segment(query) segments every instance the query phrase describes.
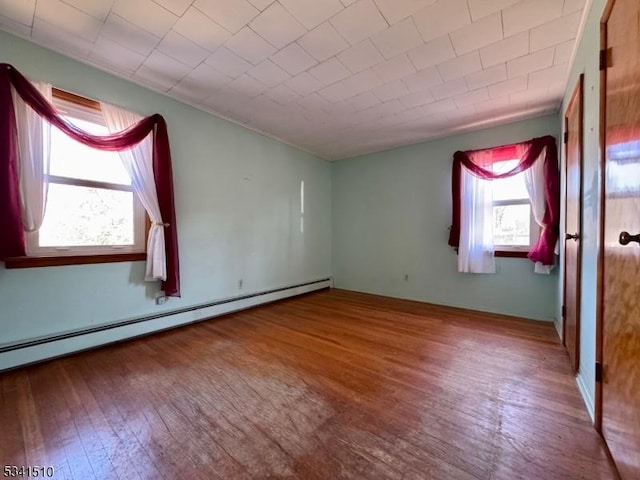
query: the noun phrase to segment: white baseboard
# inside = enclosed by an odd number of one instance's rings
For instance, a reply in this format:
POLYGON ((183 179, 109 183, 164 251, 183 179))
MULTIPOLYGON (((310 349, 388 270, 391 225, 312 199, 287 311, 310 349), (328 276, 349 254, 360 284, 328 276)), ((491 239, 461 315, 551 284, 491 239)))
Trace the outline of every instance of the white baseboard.
POLYGON ((16 345, 3 347, 0 351, 0 371, 70 354, 108 344, 200 321, 279 300, 331 287, 331 278, 258 293, 241 297, 222 300, 217 302, 144 318, 130 320, 81 331, 73 332, 48 338, 22 342, 16 345))
POLYGON ((593 423, 595 423, 595 403, 593 398, 590 393, 589 389, 587 388, 587 384, 582 372, 580 371, 576 377, 576 382, 581 395, 585 404, 586 408, 593 423))
POLYGON ((554 320, 554 322, 553 323, 559 338, 561 342, 564 341, 563 337, 562 328, 563 330, 561 322, 554 320))

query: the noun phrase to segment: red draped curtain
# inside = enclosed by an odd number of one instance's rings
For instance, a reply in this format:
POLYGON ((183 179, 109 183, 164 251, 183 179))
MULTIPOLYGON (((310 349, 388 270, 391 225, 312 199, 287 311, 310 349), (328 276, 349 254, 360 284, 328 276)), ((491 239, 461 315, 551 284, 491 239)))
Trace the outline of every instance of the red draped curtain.
POLYGON ((531 167, 544 151, 543 166, 545 190, 545 202, 546 206, 540 238, 537 243, 529 252, 528 258, 534 262, 540 262, 544 265, 553 265, 555 246, 558 240, 560 215, 559 194, 559 175, 556 142, 554 136, 543 136, 526 142, 488 149, 465 151, 459 151, 454 154, 452 176, 452 225, 450 230, 449 245, 458 249, 460 242, 461 195, 461 183, 462 167, 466 168, 474 175, 483 179, 497 179, 509 177, 525 171, 531 167), (518 164, 509 171, 501 173, 494 173, 491 166, 495 162, 518 159, 518 164))
POLYGON ((117 151, 129 149, 142 141, 152 132, 153 138, 153 171, 160 209, 163 220, 168 223, 165 232, 165 246, 167 258, 167 279, 161 284, 166 296, 180 296, 180 284, 177 231, 170 148, 166 123, 161 115, 155 114, 145 118, 131 127, 121 132, 103 136, 89 134, 64 119, 56 110, 23 75, 10 65, 0 63, 0 259, 26 255, 25 236, 22 225, 20 204, 17 131, 11 88, 41 117, 78 142, 98 150, 117 151))

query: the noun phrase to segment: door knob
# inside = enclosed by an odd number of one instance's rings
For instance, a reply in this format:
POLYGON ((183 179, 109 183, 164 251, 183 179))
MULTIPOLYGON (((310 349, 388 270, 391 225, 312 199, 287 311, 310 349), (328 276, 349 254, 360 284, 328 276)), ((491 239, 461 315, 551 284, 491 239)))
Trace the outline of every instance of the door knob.
POLYGON ((578 233, 572 234, 567 233, 565 237, 567 241, 573 239, 574 241, 578 241, 579 237, 579 235, 578 233))
POLYGON ((625 231, 624 231, 620 233, 619 238, 619 243, 624 246, 625 246, 632 242, 636 242, 640 244, 640 234, 632 235, 625 231))

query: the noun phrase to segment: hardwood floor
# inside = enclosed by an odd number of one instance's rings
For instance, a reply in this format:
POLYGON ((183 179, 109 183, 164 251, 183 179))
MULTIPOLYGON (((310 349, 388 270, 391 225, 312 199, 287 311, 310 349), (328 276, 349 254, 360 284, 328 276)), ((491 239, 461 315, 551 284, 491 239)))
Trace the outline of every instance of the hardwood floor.
POLYGON ((7 373, 0 374, 0 465, 54 465, 57 478, 234 479, 265 478, 334 479, 615 479, 602 443, 590 423, 572 375, 568 358, 551 325, 336 290, 328 290, 7 373))

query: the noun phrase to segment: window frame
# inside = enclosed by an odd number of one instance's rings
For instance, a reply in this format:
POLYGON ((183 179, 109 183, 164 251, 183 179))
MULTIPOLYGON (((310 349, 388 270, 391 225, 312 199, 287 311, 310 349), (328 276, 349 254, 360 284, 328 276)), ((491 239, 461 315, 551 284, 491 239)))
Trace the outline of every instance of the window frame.
MULTIPOLYGON (((80 179, 56 175, 48 175, 50 184, 69 185, 118 191, 133 192, 134 236, 134 245, 126 245, 50 247, 40 247, 39 242, 39 232, 25 233, 26 251, 26 256, 6 259, 5 264, 6 268, 21 268, 66 265, 88 264, 146 260, 146 250, 147 238, 150 222, 145 210, 134 190, 133 186, 100 181, 80 179)), ((100 112, 100 103, 96 101, 53 87, 52 92, 54 104, 64 114, 83 120, 104 125, 104 120, 100 112)))
MULTIPOLYGON (((529 220, 530 226, 529 241, 529 245, 520 245, 498 244, 494 243, 494 252, 496 256, 501 257, 523 258, 527 258, 528 254, 533 246, 538 242, 540 236, 541 230, 535 219, 529 198, 512 198, 514 199, 498 200, 492 200, 492 208, 496 206, 527 205, 529 206, 529 220)), ((522 172, 516 175, 524 174, 522 172)))

